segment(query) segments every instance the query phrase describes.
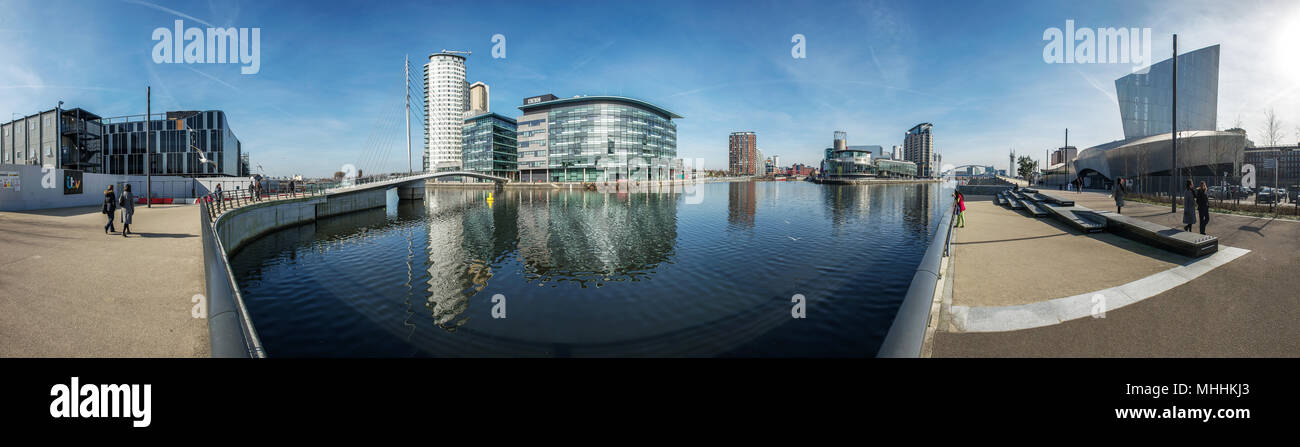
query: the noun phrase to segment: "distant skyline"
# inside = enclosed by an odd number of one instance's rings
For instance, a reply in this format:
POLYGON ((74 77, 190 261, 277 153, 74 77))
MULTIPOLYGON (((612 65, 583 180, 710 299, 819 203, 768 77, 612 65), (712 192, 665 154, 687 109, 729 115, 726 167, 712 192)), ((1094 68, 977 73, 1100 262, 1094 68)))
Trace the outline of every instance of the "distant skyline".
MULTIPOLYGON (((1043 60, 1044 31, 1072 20, 1081 28, 1151 28, 1152 62, 1170 58, 1170 35, 1178 32, 1180 52, 1221 44, 1218 128, 1234 127, 1238 120, 1258 144, 1265 110, 1275 109, 1289 144, 1300 140, 1300 62, 1293 45, 1300 40, 1300 3, 1284 1, 1024 2, 636 2, 364 2, 102 1, 2 1, 5 11, 0 24, 0 119, 51 109, 60 101, 106 116, 143 114, 145 85, 153 85, 153 111, 223 109, 252 162, 271 175, 326 176, 359 159, 380 118, 401 105, 402 59, 408 55, 418 71, 431 53, 445 49, 473 51, 467 62, 467 80, 490 85, 492 111, 515 118, 527 96, 621 95, 646 100, 678 114, 678 157, 703 158, 708 169, 727 169, 728 134, 753 130, 764 156, 780 155, 783 164, 818 164, 836 129, 846 131, 850 145, 901 146, 906 130, 922 122, 934 123, 934 146, 946 165, 979 164, 1005 169, 1009 151, 1041 159, 1047 150, 1061 146, 1068 126, 1071 144, 1081 149, 1123 138, 1113 80, 1131 72, 1131 64, 1049 64, 1043 60), (185 26, 260 28, 260 63, 256 74, 241 74, 240 64, 155 64, 151 32, 183 19, 185 26), (791 58, 794 34, 806 36, 806 59, 791 58), (491 58, 494 34, 506 37, 506 58, 491 58)), ((384 170, 406 170, 405 147, 400 134, 389 143, 393 152, 384 170)), ((414 117, 412 142, 417 169, 423 149, 422 123, 414 117)))

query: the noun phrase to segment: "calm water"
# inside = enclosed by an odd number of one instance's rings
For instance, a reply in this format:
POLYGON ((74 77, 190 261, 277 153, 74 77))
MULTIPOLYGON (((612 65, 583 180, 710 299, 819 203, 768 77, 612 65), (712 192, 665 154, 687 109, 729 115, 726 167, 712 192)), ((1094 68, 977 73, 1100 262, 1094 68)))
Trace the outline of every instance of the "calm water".
POLYGON ((270 356, 860 356, 875 355, 952 191, 937 184, 857 186, 827 186, 801 182, 739 182, 635 193, 565 191, 429 189, 424 201, 390 201, 389 207, 339 216, 269 234, 243 248, 231 261, 259 334, 270 356), (791 318, 793 295, 806 297, 806 319, 791 318), (505 318, 492 318, 496 303, 504 303, 505 318))

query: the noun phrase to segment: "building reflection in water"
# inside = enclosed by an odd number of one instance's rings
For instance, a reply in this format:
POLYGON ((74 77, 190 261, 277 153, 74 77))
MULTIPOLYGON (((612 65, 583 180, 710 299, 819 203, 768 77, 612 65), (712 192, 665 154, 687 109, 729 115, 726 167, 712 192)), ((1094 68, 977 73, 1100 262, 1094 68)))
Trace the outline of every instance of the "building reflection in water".
POLYGON ((757 205, 757 191, 756 182, 750 181, 728 183, 728 221, 734 228, 750 228, 754 227, 757 205))
POLYGON ((473 296, 487 288, 497 269, 507 262, 521 262, 523 278, 539 285, 562 281, 573 281, 584 287, 648 277, 657 265, 670 259, 677 236, 676 217, 677 195, 648 193, 621 194, 531 189, 493 192, 479 189, 428 189, 425 196, 428 212, 428 306, 436 326, 453 331, 467 322, 466 311, 473 296))
POLYGON ((231 264, 272 356, 542 356, 729 355, 869 352, 886 327, 924 248, 932 215, 923 208, 946 201, 934 185, 892 185, 884 188, 740 182, 702 185, 714 199, 686 206, 685 196, 670 188, 645 192, 597 192, 544 189, 428 189, 423 200, 400 202, 396 220, 388 210, 377 209, 323 219, 314 224, 276 231, 235 254, 231 264), (816 328, 790 323, 790 294, 807 295, 813 308, 830 310, 833 314, 808 319, 816 328), (509 318, 496 320, 491 313, 495 293, 507 297, 509 318), (772 222, 756 223, 756 206, 762 206, 772 222), (809 261, 800 253, 819 253, 809 261), (863 288, 865 274, 872 287, 863 288))

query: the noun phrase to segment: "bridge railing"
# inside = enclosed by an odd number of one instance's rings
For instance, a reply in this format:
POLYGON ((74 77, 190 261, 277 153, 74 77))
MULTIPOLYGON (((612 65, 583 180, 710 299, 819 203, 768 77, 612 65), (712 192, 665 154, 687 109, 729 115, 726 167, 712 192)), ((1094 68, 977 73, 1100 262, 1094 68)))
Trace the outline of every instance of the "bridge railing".
POLYGON ((214 191, 197 199, 208 210, 209 221, 213 221, 224 212, 237 208, 249 205, 268 201, 320 196, 326 194, 330 188, 326 185, 312 184, 296 184, 291 188, 286 184, 270 184, 261 188, 257 187, 227 191, 214 191))

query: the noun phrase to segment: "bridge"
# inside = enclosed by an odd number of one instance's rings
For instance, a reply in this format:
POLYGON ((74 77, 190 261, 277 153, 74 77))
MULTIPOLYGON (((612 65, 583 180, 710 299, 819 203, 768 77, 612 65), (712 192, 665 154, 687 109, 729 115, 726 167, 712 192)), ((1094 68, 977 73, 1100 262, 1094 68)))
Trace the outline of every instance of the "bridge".
POLYGON ((325 190, 327 194, 357 191, 374 188, 386 188, 400 186, 408 186, 413 183, 439 178, 450 177, 471 177, 493 181, 498 187, 510 182, 508 178, 470 171, 446 171, 448 172, 424 173, 413 174, 397 177, 371 178, 357 179, 354 183, 325 190))
MULTIPOLYGON (((970 164, 964 165, 956 166, 950 169, 944 170, 941 172, 941 176, 955 175, 957 171, 962 169, 974 167, 984 169, 991 167, 988 165, 979 165, 970 164)), ((996 176, 996 171, 992 171, 990 172, 986 172, 982 174, 972 175, 975 177, 991 177, 996 176)))

